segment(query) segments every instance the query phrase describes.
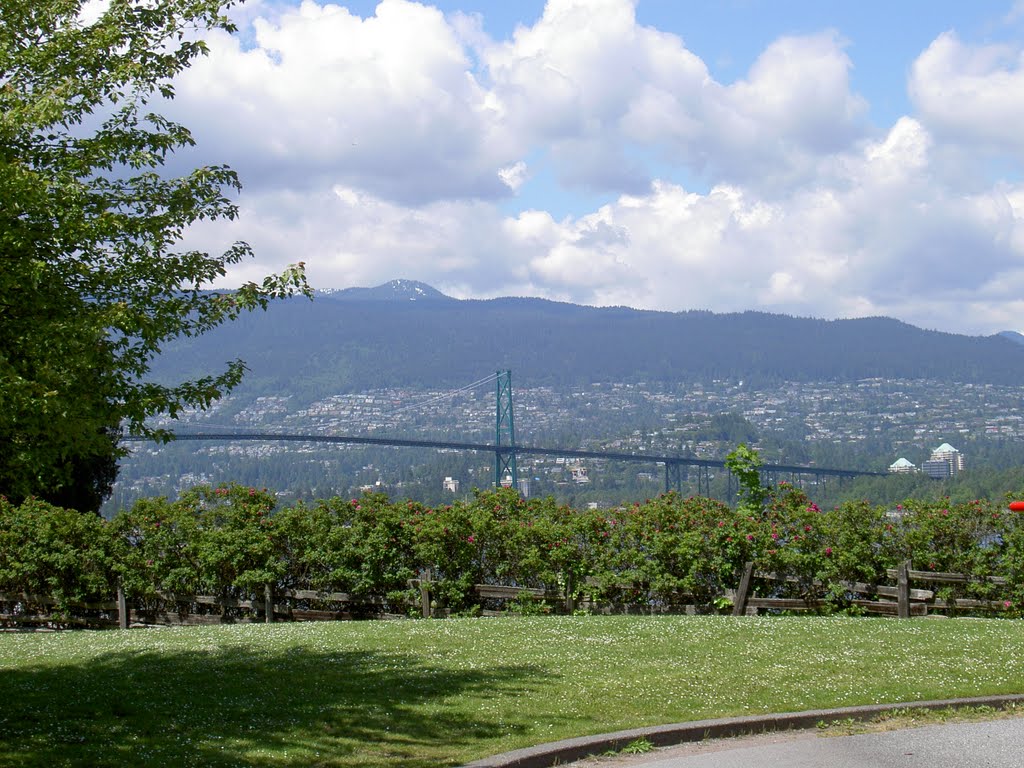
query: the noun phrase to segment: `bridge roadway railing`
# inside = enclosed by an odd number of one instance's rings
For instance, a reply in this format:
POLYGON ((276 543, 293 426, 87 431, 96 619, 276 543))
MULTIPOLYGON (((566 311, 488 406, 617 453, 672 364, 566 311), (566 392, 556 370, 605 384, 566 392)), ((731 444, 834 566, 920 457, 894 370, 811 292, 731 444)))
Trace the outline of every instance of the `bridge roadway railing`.
MULTIPOLYGON (((512 451, 522 455, 544 455, 570 458, 593 459, 642 463, 664 464, 666 492, 671 489, 670 470, 679 488, 679 469, 684 466, 698 469, 698 493, 710 485, 709 471, 726 469, 725 461, 720 460, 650 454, 523 446, 498 446, 493 444, 435 440, 306 434, 256 433, 173 433, 172 441, 194 441, 317 442, 322 443, 464 450, 499 454, 512 451)), ((761 474, 770 478, 780 475, 813 475, 819 478, 851 478, 861 476, 885 476, 886 473, 798 465, 762 464, 761 474)), ((128 441, 150 440, 140 436, 127 436, 121 439, 128 441)))

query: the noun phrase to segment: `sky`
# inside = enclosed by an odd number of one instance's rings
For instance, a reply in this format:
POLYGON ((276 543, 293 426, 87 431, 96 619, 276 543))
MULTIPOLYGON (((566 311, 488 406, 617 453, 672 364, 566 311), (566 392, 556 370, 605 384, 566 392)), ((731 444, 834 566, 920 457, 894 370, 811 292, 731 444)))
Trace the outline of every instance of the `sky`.
POLYGON ((174 162, 230 164, 243 180, 238 220, 200 225, 188 233, 189 244, 218 252, 238 238, 251 243, 257 256, 229 273, 225 286, 255 279, 302 260, 314 289, 374 286, 396 278, 420 280, 456 298, 532 296, 583 304, 663 310, 761 311, 827 319, 884 315, 924 328, 979 335, 1024 328, 1024 0, 547 0, 465 0, 353 2, 254 0, 231 10, 239 31, 208 36, 210 52, 180 77, 168 114, 190 128, 199 146, 174 162))

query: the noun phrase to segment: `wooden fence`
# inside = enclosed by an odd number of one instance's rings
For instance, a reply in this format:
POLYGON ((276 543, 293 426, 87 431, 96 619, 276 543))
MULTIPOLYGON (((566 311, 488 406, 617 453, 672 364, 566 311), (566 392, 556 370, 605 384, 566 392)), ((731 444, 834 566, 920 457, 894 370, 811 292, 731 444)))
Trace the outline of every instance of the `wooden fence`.
POLYGON ((120 627, 160 625, 190 625, 284 621, 343 620, 368 617, 385 618, 399 616, 388 612, 389 605, 381 597, 309 590, 282 590, 274 594, 268 584, 261 599, 244 599, 221 596, 158 593, 144 600, 129 600, 120 588, 115 600, 86 602, 60 601, 48 596, 0 593, 0 626, 39 626, 120 627))
MULTIPOLYGON (((1007 583, 1004 577, 989 576, 981 578, 963 574, 913 570, 908 561, 896 569, 887 569, 887 577, 896 581, 896 586, 880 585, 843 581, 838 584, 849 597, 848 602, 866 612, 896 616, 902 618, 927 615, 932 611, 1005 611, 1010 603, 1002 600, 982 600, 962 598, 941 599, 936 597, 934 590, 910 588, 911 581, 933 584, 966 584, 981 581, 1005 587, 1007 583)), ((773 573, 755 572, 752 563, 747 563, 733 602, 733 615, 740 615, 761 609, 796 611, 819 610, 827 606, 829 602, 819 597, 791 598, 756 597, 751 594, 754 579, 785 583, 801 583, 797 578, 773 573)), ((811 596, 820 594, 826 585, 814 580, 809 584, 811 596)))
MULTIPOLYGON (((415 614, 425 617, 448 616, 448 611, 435 605, 429 571, 422 579, 411 580, 408 585, 416 596, 407 603, 389 603, 384 597, 309 590, 274 590, 267 584, 261 597, 247 599, 218 596, 159 593, 144 600, 130 600, 120 588, 113 600, 84 602, 63 602, 46 595, 0 593, 0 627, 116 627, 296 621, 345 620, 359 618, 400 618, 415 614)), ((935 611, 1003 612, 1009 604, 1003 600, 937 599, 934 590, 911 588, 911 582, 950 585, 983 581, 1005 588, 1006 580, 1000 577, 978 578, 960 574, 912 570, 907 562, 886 574, 896 585, 838 582, 846 603, 870 613, 900 617, 923 616, 935 611)), ((508 613, 514 600, 518 612, 535 603, 538 612, 571 613, 577 609, 593 613, 697 613, 691 596, 680 594, 667 603, 662 601, 639 604, 595 601, 587 597, 587 587, 578 592, 570 582, 557 591, 480 583, 474 587, 481 615, 496 616, 508 613)), ((747 562, 738 587, 721 596, 731 600, 733 616, 750 615, 765 611, 821 611, 832 605, 821 596, 829 586, 816 581, 806 582, 792 576, 757 571, 747 562), (805 595, 795 597, 772 596, 803 587, 805 595), (763 585, 767 596, 756 595, 758 583, 763 585)))

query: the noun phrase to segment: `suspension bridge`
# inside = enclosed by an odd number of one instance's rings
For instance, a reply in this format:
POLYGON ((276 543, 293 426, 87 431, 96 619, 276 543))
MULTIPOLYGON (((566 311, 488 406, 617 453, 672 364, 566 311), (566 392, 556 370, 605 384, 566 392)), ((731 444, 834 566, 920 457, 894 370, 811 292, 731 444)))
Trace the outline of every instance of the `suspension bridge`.
MULTIPOLYGON (((458 389, 400 409, 430 404, 485 383, 495 382, 495 443, 341 435, 264 432, 206 432, 172 433, 173 441, 264 442, 285 442, 360 445, 452 450, 491 453, 494 457, 494 486, 518 487, 517 455, 555 456, 570 459, 589 459, 663 466, 665 491, 681 491, 683 482, 691 480, 691 472, 696 474, 698 494, 710 495, 712 478, 716 472, 729 472, 724 461, 666 454, 585 450, 518 445, 515 439, 515 429, 511 371, 505 370, 458 389)), ((770 485, 789 477, 796 485, 804 478, 811 478, 820 486, 830 478, 841 479, 862 476, 884 476, 885 473, 801 465, 763 464, 761 468, 762 479, 770 485)), ((123 440, 138 441, 148 438, 127 435, 123 440)))

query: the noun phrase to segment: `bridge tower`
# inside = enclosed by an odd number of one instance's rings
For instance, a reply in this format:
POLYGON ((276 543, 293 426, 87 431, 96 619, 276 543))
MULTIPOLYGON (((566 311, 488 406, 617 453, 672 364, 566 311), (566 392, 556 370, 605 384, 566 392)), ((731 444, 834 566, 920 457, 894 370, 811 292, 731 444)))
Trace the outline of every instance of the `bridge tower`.
POLYGON ((511 371, 497 371, 496 392, 495 487, 500 487, 511 478, 511 486, 518 489, 518 477, 516 461, 511 371))

